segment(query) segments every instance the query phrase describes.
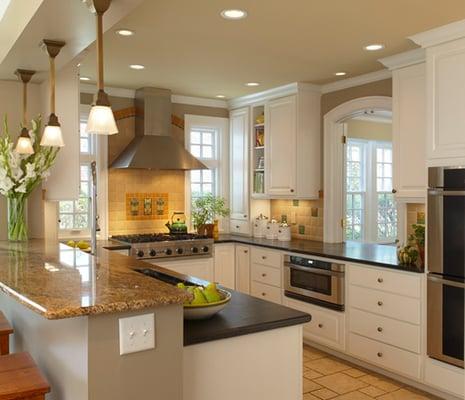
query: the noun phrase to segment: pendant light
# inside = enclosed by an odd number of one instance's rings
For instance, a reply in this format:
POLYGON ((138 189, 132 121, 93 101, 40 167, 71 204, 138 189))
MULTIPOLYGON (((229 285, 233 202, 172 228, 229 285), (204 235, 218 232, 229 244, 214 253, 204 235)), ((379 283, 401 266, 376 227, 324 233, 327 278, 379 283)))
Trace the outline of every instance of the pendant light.
POLYGON ((18 69, 14 72, 23 83, 23 127, 20 134, 18 138, 17 144, 15 149, 17 153, 22 154, 34 154, 32 142, 29 132, 27 128, 27 85, 36 71, 18 69))
POLYGON ((48 122, 44 130, 40 144, 42 146, 63 147, 64 143, 60 124, 57 116, 55 113, 55 59, 61 49, 65 44, 64 42, 44 39, 42 42, 42 47, 47 53, 49 57, 50 67, 50 76, 49 80, 50 88, 50 114, 48 122))
POLYGON ((111 3, 111 0, 93 0, 93 5, 97 19, 97 38, 96 42, 97 46, 97 58, 98 80, 98 90, 96 102, 91 109, 87 123, 86 132, 89 133, 107 135, 112 135, 118 133, 118 131, 108 97, 104 90, 104 78, 103 55, 103 15, 108 9, 111 3))

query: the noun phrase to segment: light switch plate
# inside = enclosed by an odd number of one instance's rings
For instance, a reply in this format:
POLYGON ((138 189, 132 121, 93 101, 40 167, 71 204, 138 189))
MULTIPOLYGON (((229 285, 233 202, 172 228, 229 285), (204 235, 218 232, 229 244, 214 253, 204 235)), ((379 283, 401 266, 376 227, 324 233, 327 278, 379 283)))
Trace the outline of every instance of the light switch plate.
POLYGON ((147 350, 155 348, 155 318, 153 313, 124 318, 119 318, 119 332, 120 354, 121 355, 147 350))

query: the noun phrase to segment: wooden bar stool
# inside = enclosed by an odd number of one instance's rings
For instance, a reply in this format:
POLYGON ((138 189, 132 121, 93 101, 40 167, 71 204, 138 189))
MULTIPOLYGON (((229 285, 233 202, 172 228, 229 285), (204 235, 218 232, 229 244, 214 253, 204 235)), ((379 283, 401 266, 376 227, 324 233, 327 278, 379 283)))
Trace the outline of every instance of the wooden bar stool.
POLYGON ((8 355, 0 356, 0 400, 44 400, 46 395, 50 390, 50 386, 39 370, 29 353, 24 352, 8 355))
POLYGON ((9 354, 9 335, 13 333, 13 329, 6 318, 5 318, 4 314, 0 311, 0 355, 4 355, 9 354))

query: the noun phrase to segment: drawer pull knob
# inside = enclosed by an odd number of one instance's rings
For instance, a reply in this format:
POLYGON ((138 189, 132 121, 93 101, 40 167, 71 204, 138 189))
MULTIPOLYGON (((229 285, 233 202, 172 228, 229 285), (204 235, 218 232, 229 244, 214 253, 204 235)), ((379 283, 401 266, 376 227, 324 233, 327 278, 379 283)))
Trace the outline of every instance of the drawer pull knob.
POLYGON ((262 292, 262 296, 266 296, 266 293, 264 292, 262 292))
POLYGON ((319 323, 318 326, 318 328, 323 328, 323 324, 321 323, 319 323))
POLYGON ((247 218, 247 215, 245 213, 243 217, 246 218, 247 218))
POLYGON ((262 277, 266 277, 266 273, 262 273, 261 275, 262 277))
POLYGON ((293 193, 294 193, 294 189, 290 189, 290 192, 293 193))
POLYGON ((380 277, 377 279, 378 283, 383 283, 383 278, 380 277))
POLYGON ((383 328, 382 327, 378 327, 377 330, 378 332, 382 332, 383 330, 383 328))
POLYGON ((236 225, 236 229, 239 229, 241 227, 238 225, 236 225))
POLYGON ((378 301, 377 305, 378 303, 378 306, 382 306, 383 304, 383 302, 382 301, 378 301))
POLYGON ((262 258, 264 261, 267 257, 266 256, 262 256, 262 258))
POLYGON ((248 253, 248 250, 244 250, 244 253, 248 253))
POLYGON ((378 351, 377 355, 380 359, 383 355, 383 353, 379 352, 378 351))

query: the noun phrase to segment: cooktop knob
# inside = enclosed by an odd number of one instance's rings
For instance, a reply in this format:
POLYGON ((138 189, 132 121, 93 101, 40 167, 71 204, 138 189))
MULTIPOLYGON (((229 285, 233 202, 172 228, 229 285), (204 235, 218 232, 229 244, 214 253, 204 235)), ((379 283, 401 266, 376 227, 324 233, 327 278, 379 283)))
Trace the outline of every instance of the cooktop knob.
POLYGON ((200 250, 196 247, 194 247, 191 249, 192 253, 198 253, 199 251, 200 250))
POLYGON ((170 249, 166 249, 165 252, 166 255, 171 255, 172 254, 172 250, 170 249))
POLYGON ((204 246, 202 249, 202 251, 206 253, 207 252, 209 251, 209 247, 208 246, 204 246))
POLYGON ((138 257, 143 257, 144 255, 144 251, 140 250, 138 250, 136 254, 137 254, 138 257))
POLYGON ((176 251, 176 253, 180 255, 181 254, 183 254, 183 249, 181 248, 177 248, 176 251))
POLYGON ((152 256, 152 257, 156 256, 157 253, 156 252, 154 249, 151 249, 150 252, 150 256, 152 256))

